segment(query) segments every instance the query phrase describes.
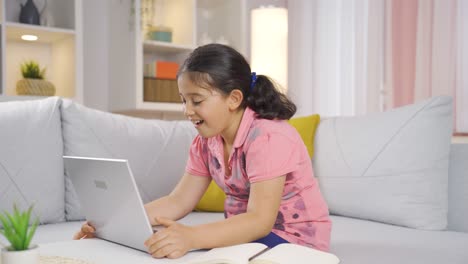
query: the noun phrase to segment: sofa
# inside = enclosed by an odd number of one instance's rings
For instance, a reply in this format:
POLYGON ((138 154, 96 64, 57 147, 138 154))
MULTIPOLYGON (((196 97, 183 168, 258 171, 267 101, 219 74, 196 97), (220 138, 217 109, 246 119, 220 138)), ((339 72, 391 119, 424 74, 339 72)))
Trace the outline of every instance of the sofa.
MULTIPOLYGON (((468 144, 451 144, 453 102, 450 97, 440 96, 389 111, 362 116, 322 118, 315 135, 313 167, 323 194, 329 206, 332 221, 331 252, 339 257, 342 264, 401 263, 439 263, 468 264, 468 144)), ((32 242, 37 244, 70 240, 84 220, 76 194, 64 168, 62 155, 128 159, 143 201, 147 202, 169 193, 183 173, 189 146, 197 132, 189 121, 147 120, 98 111, 59 97, 0 102, 0 210, 10 210, 13 203, 23 207, 34 203, 34 217, 38 217, 41 223, 32 242)), ((190 225, 223 219, 223 212, 193 212, 180 221, 190 225)), ((6 240, 0 236, 0 242, 6 245, 6 240)))

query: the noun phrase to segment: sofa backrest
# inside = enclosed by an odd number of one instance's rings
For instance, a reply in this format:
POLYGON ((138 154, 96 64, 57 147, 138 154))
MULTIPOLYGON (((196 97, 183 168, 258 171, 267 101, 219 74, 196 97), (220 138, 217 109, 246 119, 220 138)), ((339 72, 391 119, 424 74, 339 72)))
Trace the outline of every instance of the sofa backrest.
MULTIPOLYGON (((183 173, 189 147, 196 132, 191 123, 186 121, 145 120, 107 113, 91 109, 64 99, 51 98, 43 100, 1 104, 0 119, 2 126, 0 133, 1 153, 0 162, 0 209, 10 209, 12 200, 25 204, 36 203, 35 214, 41 216, 42 223, 51 223, 63 221, 66 210, 66 220, 80 220, 84 218, 80 211, 79 203, 69 180, 65 176, 65 187, 63 175, 59 175, 63 168, 62 155, 88 156, 129 159, 144 200, 149 201, 170 192, 183 173), (31 117, 30 123, 22 121, 27 115, 31 117), (33 136, 18 140, 23 134, 33 136), (47 122, 55 126, 43 126, 47 122), (45 128, 50 132, 39 132, 45 128), (65 206, 63 199, 65 193, 65 206)), ((468 162, 468 144, 451 144, 450 151, 448 186, 448 230, 468 232, 468 162)), ((435 104, 425 103, 432 107, 443 107, 440 103, 435 104)), ((433 145, 428 151, 434 151, 433 145)), ((331 156, 324 155, 328 160, 331 156)))
MULTIPOLYGON (((15 203, 22 211, 33 204, 32 219, 39 218, 41 224, 61 222, 65 220, 64 213, 64 190, 62 153, 63 147, 60 114, 61 99, 57 97, 46 98, 48 99, 5 102, 0 103, 0 211, 12 212, 15 203)), ((13 100, 20 98, 9 98, 13 100)))
POLYGON ((449 204, 448 217, 448 230, 468 232, 468 144, 451 144, 450 162, 449 173, 448 200, 449 204))
POLYGON ((453 102, 451 98, 446 96, 440 96, 384 112, 348 117, 342 116, 329 118, 321 121, 315 137, 315 151, 313 161, 315 175, 318 179, 321 190, 332 214, 363 219, 424 230, 443 230, 447 228, 448 196, 448 177, 453 102))
MULTIPOLYGON (((170 193, 177 183, 184 172, 190 145, 197 132, 191 123, 187 121, 177 121, 147 120, 99 111, 72 102, 64 99, 61 107, 62 119, 62 129, 64 149, 64 155, 124 159, 128 160, 144 203, 145 203, 170 193)), ((70 180, 65 171, 65 207, 67 220, 81 220, 85 217, 81 212, 79 202, 70 180)))

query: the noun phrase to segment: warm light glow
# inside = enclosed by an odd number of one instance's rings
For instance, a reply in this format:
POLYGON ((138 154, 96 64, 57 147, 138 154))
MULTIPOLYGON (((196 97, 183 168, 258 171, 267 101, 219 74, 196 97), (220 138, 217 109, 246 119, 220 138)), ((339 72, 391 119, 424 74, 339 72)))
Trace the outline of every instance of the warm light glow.
POLYGON ((38 40, 38 37, 35 35, 22 35, 21 38, 22 40, 29 41, 34 41, 38 40))
POLYGON ((286 8, 270 7, 262 7, 251 11, 251 66, 252 70, 259 74, 267 75, 276 81, 284 89, 283 92, 287 90, 288 38, 288 14, 286 8))

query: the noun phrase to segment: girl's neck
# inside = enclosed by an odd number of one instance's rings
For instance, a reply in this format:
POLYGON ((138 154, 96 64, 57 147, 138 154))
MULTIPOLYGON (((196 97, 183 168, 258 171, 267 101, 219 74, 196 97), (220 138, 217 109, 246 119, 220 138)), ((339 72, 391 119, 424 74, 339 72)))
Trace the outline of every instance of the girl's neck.
POLYGON ((221 134, 221 136, 224 142, 224 145, 230 148, 233 144, 235 140, 237 133, 238 130, 240 126, 245 109, 240 109, 242 110, 237 111, 233 114, 229 123, 229 125, 221 134))

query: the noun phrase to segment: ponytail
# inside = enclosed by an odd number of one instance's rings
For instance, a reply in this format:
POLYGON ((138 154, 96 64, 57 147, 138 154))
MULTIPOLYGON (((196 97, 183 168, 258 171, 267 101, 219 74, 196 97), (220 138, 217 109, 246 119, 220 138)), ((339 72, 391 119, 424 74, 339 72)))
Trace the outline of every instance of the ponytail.
POLYGON ((291 118, 295 113, 297 109, 294 103, 287 98, 283 93, 279 92, 273 81, 265 75, 257 75, 256 80, 252 79, 252 84, 245 100, 247 106, 251 108, 256 113, 258 117, 266 119, 277 119, 286 120, 291 118))

